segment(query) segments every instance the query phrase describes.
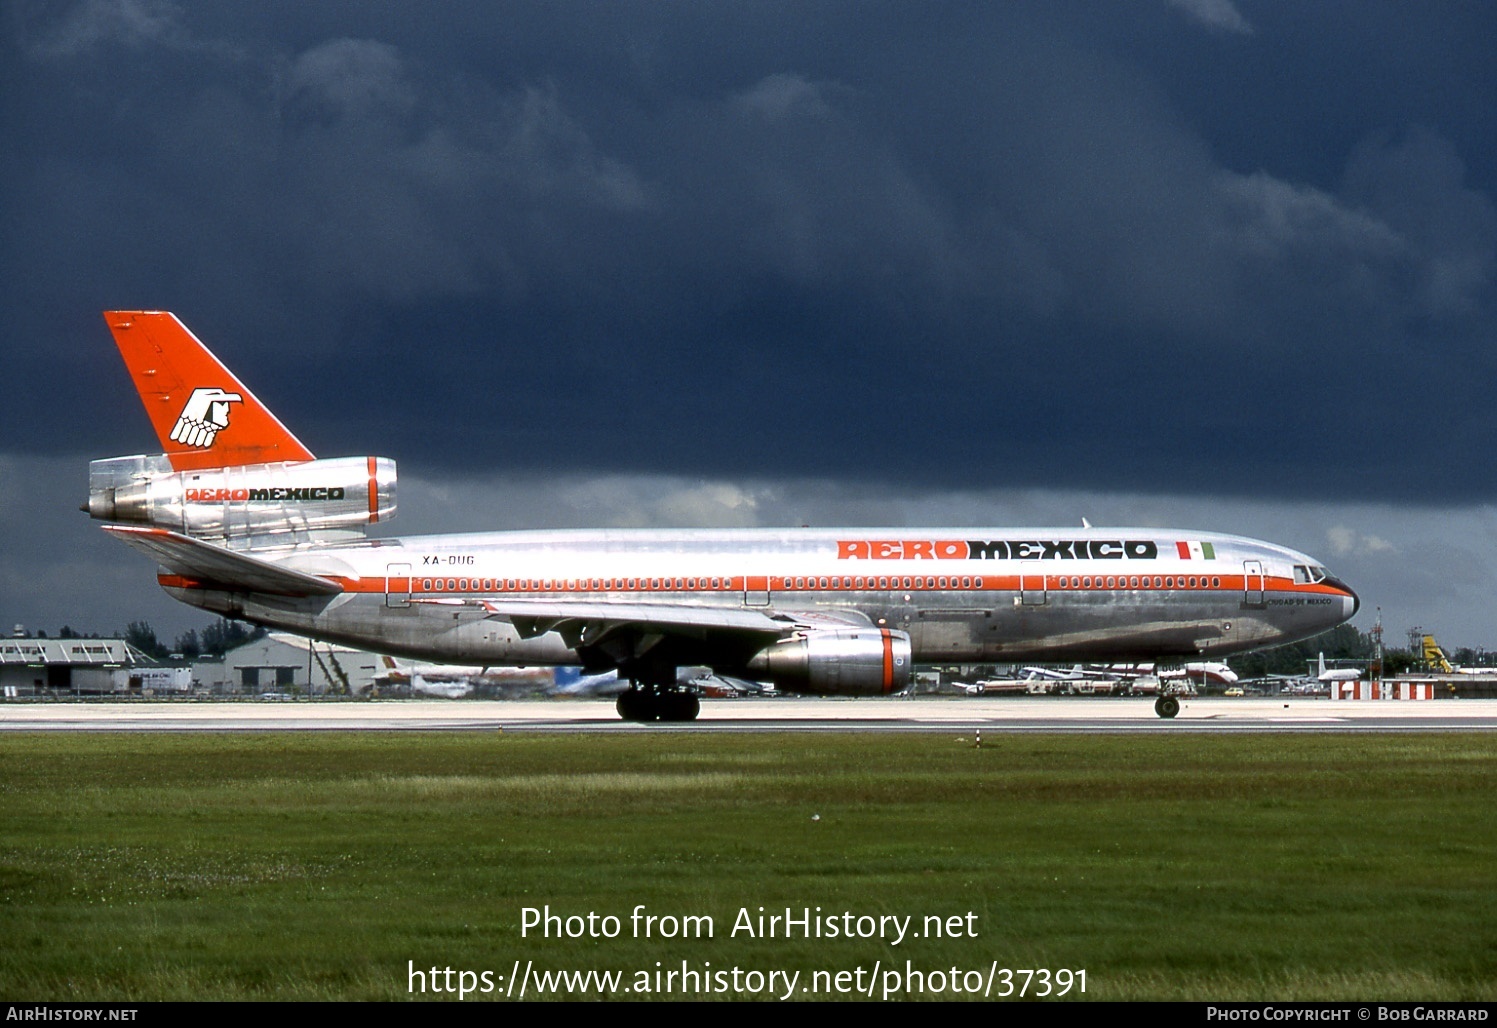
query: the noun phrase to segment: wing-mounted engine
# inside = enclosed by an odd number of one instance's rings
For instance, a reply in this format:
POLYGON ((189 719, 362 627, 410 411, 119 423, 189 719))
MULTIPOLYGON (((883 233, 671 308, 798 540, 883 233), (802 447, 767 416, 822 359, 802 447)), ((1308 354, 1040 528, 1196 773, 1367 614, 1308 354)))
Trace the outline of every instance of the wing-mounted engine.
POLYGON ((354 532, 391 518, 395 512, 396 464, 391 458, 355 457, 176 471, 164 455, 115 458, 91 462, 88 513, 97 520, 162 527, 197 538, 226 541, 294 533, 354 532))
POLYGON ((910 685, 913 667, 911 638, 902 631, 869 627, 808 631, 775 643, 758 654, 748 665, 751 671, 767 674, 776 687, 787 691, 820 695, 877 695, 901 691, 910 685))

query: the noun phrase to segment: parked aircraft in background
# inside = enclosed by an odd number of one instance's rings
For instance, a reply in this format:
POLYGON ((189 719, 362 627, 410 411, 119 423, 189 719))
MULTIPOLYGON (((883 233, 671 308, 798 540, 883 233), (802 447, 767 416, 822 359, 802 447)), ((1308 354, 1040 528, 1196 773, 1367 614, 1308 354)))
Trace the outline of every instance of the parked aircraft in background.
POLYGON ((1457 673, 1457 669, 1450 662, 1432 635, 1424 635, 1422 639, 1422 656, 1425 663, 1431 670, 1446 673, 1457 673))
MULTIPOLYGON (((721 674, 811 694, 889 694, 908 687, 915 663, 1207 659, 1313 637, 1353 617, 1358 597, 1313 558, 1292 549, 1236 536, 1157 528, 892 528, 525 531, 398 538, 365 538, 366 530, 395 514, 395 463, 375 455, 319 460, 171 314, 158 311, 112 311, 104 315, 165 452, 91 462, 88 511, 108 532, 159 562, 158 582, 178 600, 225 616, 414 659, 480 665, 577 665, 595 673, 614 669, 631 683, 616 706, 630 720, 690 720, 699 710, 697 697, 679 686, 678 668, 703 664, 721 674)), ((1178 713, 1178 700, 1161 694, 1155 708, 1165 718, 1178 713)))
POLYGON ((1318 655, 1318 672, 1315 680, 1321 683, 1328 683, 1344 681, 1356 681, 1362 677, 1362 670, 1355 668, 1327 668, 1323 652, 1318 655))
POLYGON ((1068 668, 1062 668, 1038 666, 1030 666, 1022 668, 1019 677, 1031 680, 1040 680, 1060 682, 1084 680, 1092 675, 1090 671, 1078 664, 1068 668))
POLYGON ((620 679, 617 672, 612 670, 594 674, 561 673, 559 669, 552 695, 581 698, 617 697, 629 689, 628 680, 620 679))
POLYGON ((948 683, 954 688, 970 696, 976 696, 1010 694, 1020 694, 1025 692, 1027 683, 1025 679, 981 679, 970 683, 958 681, 948 683))
POLYGON ((1497 674, 1497 667, 1485 666, 1457 666, 1452 663, 1432 635, 1423 635, 1422 640, 1422 656, 1426 665, 1433 671, 1449 674, 1474 675, 1490 675, 1497 674))
POLYGON ((462 698, 480 691, 539 693, 548 693, 554 688, 555 676, 550 668, 530 668, 454 665, 386 656, 380 657, 380 666, 372 681, 377 688, 404 686, 415 694, 443 698, 462 698))
POLYGON ((1161 670, 1158 675, 1162 679, 1170 679, 1185 678, 1199 685, 1230 687, 1238 683, 1239 677, 1225 662, 1188 662, 1178 667, 1161 670))
MULTIPOLYGON (((698 696, 717 698, 772 695, 774 690, 759 683, 717 674, 707 667, 679 667, 677 677, 677 688, 698 696)), ((555 685, 550 695, 576 697, 599 697, 618 696, 631 689, 631 683, 614 671, 576 676, 564 675, 559 668, 555 685)))

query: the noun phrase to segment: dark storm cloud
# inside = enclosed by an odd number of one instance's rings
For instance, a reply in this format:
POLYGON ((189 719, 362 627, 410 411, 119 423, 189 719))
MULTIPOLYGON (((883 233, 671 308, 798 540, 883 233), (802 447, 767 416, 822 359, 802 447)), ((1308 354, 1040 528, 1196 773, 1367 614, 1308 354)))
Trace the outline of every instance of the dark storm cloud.
POLYGON ((1497 443, 1497 421, 1482 401, 1492 369, 1497 212, 1493 202, 1491 15, 1484 7, 1322 7, 1187 0, 1134 5, 616 4, 178 6, 141 0, 71 4, 15 7, 7 27, 4 188, 11 220, 3 246, 13 376, 36 384, 0 407, 9 451, 101 455, 151 447, 96 312, 106 306, 170 307, 219 350, 319 453, 381 451, 428 470, 606 470, 723 476, 808 475, 946 486, 1040 485, 1229 493, 1421 497, 1431 476, 1474 498, 1493 495, 1491 477, 1466 471, 1497 443), (72 405, 104 416, 58 418, 55 383, 67 381, 72 405))

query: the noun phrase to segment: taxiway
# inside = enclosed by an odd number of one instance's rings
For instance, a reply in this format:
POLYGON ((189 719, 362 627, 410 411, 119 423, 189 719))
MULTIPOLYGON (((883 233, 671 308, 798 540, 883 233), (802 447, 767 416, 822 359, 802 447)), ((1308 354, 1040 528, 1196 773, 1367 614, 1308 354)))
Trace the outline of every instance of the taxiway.
POLYGON ((1497 700, 1357 701, 1293 698, 1195 698, 1183 700, 1180 715, 1171 721, 1156 717, 1149 699, 898 697, 862 699, 793 698, 704 700, 699 720, 688 723, 629 723, 618 720, 612 700, 510 701, 435 700, 230 702, 156 701, 11 702, 0 705, 0 731, 154 731, 177 732, 285 731, 349 731, 704 732, 864 731, 873 732, 985 731, 991 734, 1035 732, 1149 732, 1488 731, 1497 729, 1497 700))

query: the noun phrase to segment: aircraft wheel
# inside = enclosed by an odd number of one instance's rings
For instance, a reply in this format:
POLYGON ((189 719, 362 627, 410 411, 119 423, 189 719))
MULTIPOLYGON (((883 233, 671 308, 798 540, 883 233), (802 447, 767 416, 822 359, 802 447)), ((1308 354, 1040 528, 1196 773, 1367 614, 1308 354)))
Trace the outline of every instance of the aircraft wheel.
POLYGON ((1160 718, 1172 719, 1178 714, 1180 705, 1178 699, 1172 696, 1162 696, 1156 699, 1155 706, 1156 713, 1160 718))
POLYGON ((655 705, 649 696, 640 691, 631 689, 619 695, 616 701, 616 709, 622 720, 634 722, 644 722, 656 720, 659 715, 655 705))
POLYGON ((672 693, 662 697, 660 716, 662 720, 671 721, 690 721, 695 720, 699 713, 700 707, 699 699, 692 693, 672 693))

